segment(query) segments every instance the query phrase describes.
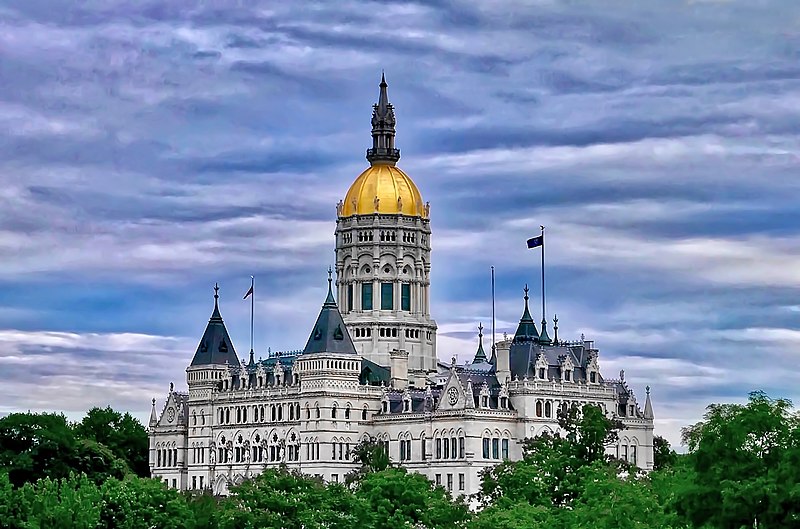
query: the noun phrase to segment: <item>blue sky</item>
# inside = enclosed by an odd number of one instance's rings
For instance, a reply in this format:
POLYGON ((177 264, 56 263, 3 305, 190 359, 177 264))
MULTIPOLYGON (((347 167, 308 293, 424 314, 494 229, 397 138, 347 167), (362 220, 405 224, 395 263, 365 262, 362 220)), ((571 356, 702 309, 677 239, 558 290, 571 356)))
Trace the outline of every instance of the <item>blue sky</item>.
POLYGON ((575 1, 383 3, 348 0, 326 3, 113 1, 69 3, 7 0, 0 9, 0 385, 0 410, 60 410, 76 416, 91 406, 109 404, 146 418, 151 397, 163 397, 171 380, 183 388, 184 372, 212 309, 212 285, 220 281, 222 311, 241 357, 248 351, 249 303, 241 301, 252 273, 257 278, 256 343, 259 353, 302 347, 324 296, 326 269, 332 263, 335 204, 366 165, 370 114, 382 68, 397 112, 401 167, 414 178, 432 208, 433 248, 432 308, 439 325, 439 357, 471 357, 476 347, 476 325, 491 321, 489 266, 497 267, 498 331, 512 331, 521 312, 522 286, 528 281, 538 297, 538 252, 525 250, 525 239, 548 225, 548 308, 559 315, 561 337, 595 339, 606 376, 616 377, 621 368, 640 399, 651 385, 659 433, 677 443, 680 427, 697 420, 708 402, 743 400, 751 389, 797 399, 800 350, 800 228, 798 167, 800 107, 800 4, 788 1, 575 1))

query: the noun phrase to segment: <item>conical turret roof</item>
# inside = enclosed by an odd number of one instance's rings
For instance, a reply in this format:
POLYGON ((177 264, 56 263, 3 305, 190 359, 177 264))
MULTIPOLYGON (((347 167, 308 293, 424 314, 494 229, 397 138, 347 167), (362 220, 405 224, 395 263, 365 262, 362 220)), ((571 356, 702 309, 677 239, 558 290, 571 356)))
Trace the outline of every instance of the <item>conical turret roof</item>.
POLYGON ((484 350, 482 340, 483 337, 482 330, 483 329, 482 324, 479 324, 479 344, 478 349, 472 362, 473 364, 480 363, 487 363, 487 357, 484 350))
POLYGON ((331 273, 329 269, 328 288, 328 294, 304 349, 303 354, 326 352, 334 353, 357 354, 353 343, 333 296, 331 282, 331 273))
POLYGON ((236 353, 232 342, 220 313, 218 301, 219 297, 218 293, 219 289, 218 285, 215 285, 214 304, 214 309, 190 365, 192 366, 221 364, 236 365, 240 365, 240 361, 236 353))
POLYGON ((524 291, 524 311, 519 323, 518 327, 513 340, 515 342, 535 341, 539 339, 539 335, 529 309, 528 302, 529 298, 528 294, 529 290, 526 284, 524 291))

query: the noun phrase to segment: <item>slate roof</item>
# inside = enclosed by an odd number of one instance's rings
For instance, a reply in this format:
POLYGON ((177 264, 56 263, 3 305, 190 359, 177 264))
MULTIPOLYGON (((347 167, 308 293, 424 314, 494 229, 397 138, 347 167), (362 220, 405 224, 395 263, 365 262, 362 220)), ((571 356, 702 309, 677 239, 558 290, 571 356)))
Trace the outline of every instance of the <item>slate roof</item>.
POLYGON ((348 330, 342 318, 332 292, 331 279, 329 276, 328 294, 304 349, 303 354, 326 352, 358 355, 356 351, 348 330))
POLYGON ((569 356, 573 364, 573 372, 572 377, 575 382, 587 381, 586 367, 588 360, 588 353, 584 347, 579 345, 543 345, 533 342, 512 342, 509 353, 510 361, 510 369, 512 378, 534 378, 536 374, 535 365, 539 354, 544 355, 548 365, 547 379, 554 378, 559 379, 561 375, 561 366, 563 357, 569 356))
POLYGON ((218 303, 218 292, 219 288, 215 284, 214 309, 190 365, 192 366, 216 364, 227 364, 231 366, 239 366, 240 362, 220 313, 218 303))

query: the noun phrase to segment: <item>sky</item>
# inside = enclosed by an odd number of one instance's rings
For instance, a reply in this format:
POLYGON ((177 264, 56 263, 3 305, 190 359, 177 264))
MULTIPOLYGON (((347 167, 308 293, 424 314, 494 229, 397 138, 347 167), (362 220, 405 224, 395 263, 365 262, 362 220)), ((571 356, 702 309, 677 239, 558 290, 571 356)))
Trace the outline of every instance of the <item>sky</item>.
POLYGON ((252 275, 256 277, 255 338, 257 354, 302 348, 326 294, 326 268, 333 263, 335 206, 366 164, 371 110, 384 69, 398 120, 399 165, 414 179, 432 210, 432 312, 439 325, 439 357, 469 360, 477 349, 477 325, 491 322, 490 265, 497 272, 497 332, 513 332, 522 311, 522 288, 529 282, 534 300, 540 295, 538 250, 526 250, 525 240, 547 225, 547 312, 558 314, 561 339, 594 339, 606 378, 624 376, 641 401, 650 385, 658 433, 678 445, 681 427, 696 422, 711 402, 742 402, 753 389, 797 400, 800 351, 800 178, 800 3, 789 1, 662 0, 654 2, 560 0, 403 2, 85 1, 5 0, 0 12, 0 412, 57 410, 78 418, 90 407, 110 405, 146 419, 154 396, 163 402, 170 382, 185 388, 185 371, 213 307, 213 284, 219 281, 222 313, 241 357, 249 347, 249 302, 241 300, 252 275))

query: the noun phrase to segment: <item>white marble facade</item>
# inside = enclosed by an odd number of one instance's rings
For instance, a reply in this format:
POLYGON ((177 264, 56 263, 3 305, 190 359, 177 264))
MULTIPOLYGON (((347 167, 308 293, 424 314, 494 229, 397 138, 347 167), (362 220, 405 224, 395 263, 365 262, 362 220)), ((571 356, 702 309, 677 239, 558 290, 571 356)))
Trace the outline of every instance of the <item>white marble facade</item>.
POLYGON ((158 411, 154 400, 149 424, 151 475, 180 490, 208 489, 224 495, 230 486, 280 463, 328 481, 340 481, 357 466, 349 459, 349 450, 361 440, 372 436, 385 443, 392 460, 426 476, 455 494, 471 494, 479 491, 481 470, 505 459, 520 459, 522 439, 558 429, 556 415, 559 407, 593 403, 627 426, 609 452, 649 470, 653 465, 653 415, 649 392, 642 408, 623 378, 608 380, 600 374, 598 351, 591 340, 568 342, 550 339, 545 328, 537 329, 529 311, 527 289, 519 326, 513 336, 504 336, 487 357, 480 337, 471 363, 441 362, 436 357, 436 323, 430 316, 431 212, 411 179, 396 167, 400 151, 394 148, 394 113, 383 81, 379 101, 373 108, 373 147, 366 152, 371 166, 358 177, 337 207, 336 277, 303 350, 269 354, 267 359, 242 361, 236 353, 220 313, 216 290, 213 312, 186 374, 188 393, 171 390, 158 411))

